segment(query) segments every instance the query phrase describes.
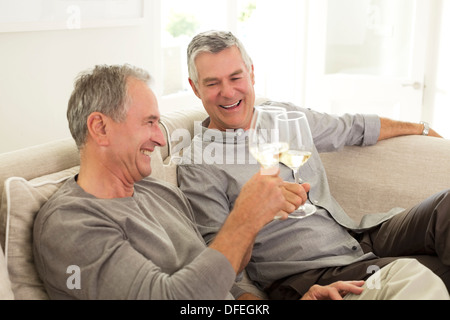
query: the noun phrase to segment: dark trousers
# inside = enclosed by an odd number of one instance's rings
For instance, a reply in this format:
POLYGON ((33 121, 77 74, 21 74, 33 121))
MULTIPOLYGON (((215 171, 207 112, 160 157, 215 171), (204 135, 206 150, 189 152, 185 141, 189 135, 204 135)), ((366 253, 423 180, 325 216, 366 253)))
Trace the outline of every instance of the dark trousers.
POLYGON ((327 285, 337 281, 365 280, 370 276, 374 266, 380 268, 400 258, 415 258, 441 278, 450 292, 450 190, 446 190, 427 199, 418 205, 395 216, 382 224, 363 233, 354 235, 365 252, 372 252, 380 258, 364 261, 341 267, 333 267, 306 271, 275 282, 271 287, 266 290, 270 299, 299 299, 313 284, 327 285))

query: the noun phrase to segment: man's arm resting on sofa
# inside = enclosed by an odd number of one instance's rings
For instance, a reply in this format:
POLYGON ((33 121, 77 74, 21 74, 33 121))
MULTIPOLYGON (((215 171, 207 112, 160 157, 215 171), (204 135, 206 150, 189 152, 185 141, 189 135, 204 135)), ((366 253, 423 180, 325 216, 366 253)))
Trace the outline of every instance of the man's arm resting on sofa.
MULTIPOLYGON (((414 123, 398 121, 393 120, 385 118, 380 118, 380 122, 381 126, 380 131, 380 135, 378 141, 379 141, 399 136, 406 135, 422 135, 424 128, 424 124, 418 123, 414 123)), ((428 136, 443 138, 439 134, 432 129, 430 129, 428 136)))

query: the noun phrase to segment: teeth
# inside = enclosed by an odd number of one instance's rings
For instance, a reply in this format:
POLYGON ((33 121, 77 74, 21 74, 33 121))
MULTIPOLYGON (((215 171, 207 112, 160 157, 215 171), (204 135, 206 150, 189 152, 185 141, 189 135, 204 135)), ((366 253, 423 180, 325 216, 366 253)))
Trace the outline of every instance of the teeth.
POLYGON ((228 106, 220 106, 226 109, 232 108, 237 106, 241 101, 236 102, 235 104, 228 106))
POLYGON ((150 157, 152 153, 151 151, 145 150, 141 150, 141 153, 145 155, 150 157))

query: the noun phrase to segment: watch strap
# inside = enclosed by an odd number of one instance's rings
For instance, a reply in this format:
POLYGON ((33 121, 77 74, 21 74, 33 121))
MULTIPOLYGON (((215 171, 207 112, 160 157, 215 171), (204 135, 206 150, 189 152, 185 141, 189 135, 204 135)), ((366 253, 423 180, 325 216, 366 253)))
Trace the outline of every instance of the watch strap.
POLYGON ((422 135, 427 136, 429 135, 430 127, 428 123, 423 121, 421 121, 420 124, 422 124, 424 127, 422 134, 422 135))

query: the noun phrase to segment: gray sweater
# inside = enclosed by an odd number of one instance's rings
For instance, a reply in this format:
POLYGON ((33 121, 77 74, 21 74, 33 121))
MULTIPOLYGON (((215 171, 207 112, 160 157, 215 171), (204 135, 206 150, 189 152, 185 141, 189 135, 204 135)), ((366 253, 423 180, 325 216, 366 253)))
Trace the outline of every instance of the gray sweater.
POLYGON ((186 199, 178 189, 151 178, 136 183, 134 197, 108 200, 98 199, 83 191, 73 178, 64 184, 42 208, 36 219, 34 229, 34 254, 38 271, 44 282, 46 289, 51 299, 223 299, 232 298, 230 293, 236 274, 225 256, 215 250, 207 248, 192 222, 192 210, 186 199))

